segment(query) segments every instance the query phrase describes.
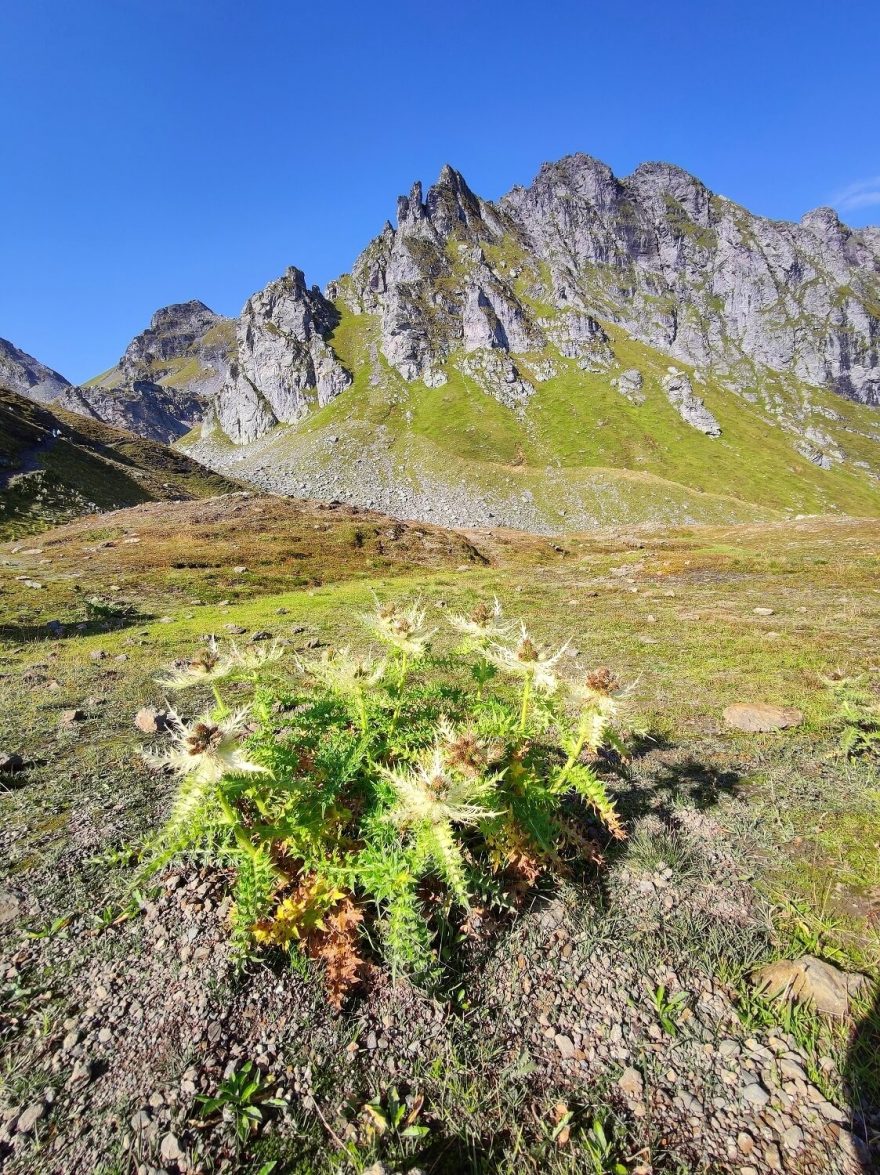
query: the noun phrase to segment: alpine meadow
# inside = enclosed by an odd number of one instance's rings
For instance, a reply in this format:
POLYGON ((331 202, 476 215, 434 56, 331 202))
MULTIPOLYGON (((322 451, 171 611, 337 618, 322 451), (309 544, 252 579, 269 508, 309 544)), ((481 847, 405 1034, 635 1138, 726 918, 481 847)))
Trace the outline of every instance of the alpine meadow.
POLYGON ((8 15, 9 175, 0 198, 9 244, 0 321, 0 437, 0 1167, 11 1175, 691 1175, 866 1175, 880 1166, 880 229, 868 222, 880 204, 870 80, 845 62, 853 37, 875 58, 880 22, 868 4, 744 6, 724 16, 684 0, 662 12, 639 0, 621 14, 559 0, 540 16, 519 4, 428 13, 393 4, 302 12, 281 4, 67 6, 51 0, 8 15), (650 152, 687 162, 637 162, 650 152))

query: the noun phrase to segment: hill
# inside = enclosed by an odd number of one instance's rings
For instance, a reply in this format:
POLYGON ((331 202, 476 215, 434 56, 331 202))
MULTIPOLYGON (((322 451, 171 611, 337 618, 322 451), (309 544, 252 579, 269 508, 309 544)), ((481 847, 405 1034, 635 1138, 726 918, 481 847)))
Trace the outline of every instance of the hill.
POLYGON ((67 411, 35 403, 12 391, 0 388, 0 534, 5 537, 33 532, 70 518, 149 501, 208 497, 241 488, 190 458, 163 445, 67 411))

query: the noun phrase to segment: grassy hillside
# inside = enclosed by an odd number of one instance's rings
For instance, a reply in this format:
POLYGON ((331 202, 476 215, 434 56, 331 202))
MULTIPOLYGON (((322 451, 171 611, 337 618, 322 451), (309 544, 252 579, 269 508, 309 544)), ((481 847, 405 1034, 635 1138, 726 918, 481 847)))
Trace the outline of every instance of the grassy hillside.
POLYGON ((204 497, 224 493, 239 487, 175 450, 82 416, 38 405, 8 390, 0 389, 0 535, 6 537, 31 532, 76 516, 154 500, 204 497))
POLYGON ((443 512, 423 514, 424 503, 467 495, 478 504, 470 516, 550 531, 599 525, 770 520, 792 514, 837 512, 870 517, 880 516, 880 419, 876 411, 790 380, 754 373, 751 385, 739 374, 740 392, 675 360, 721 425, 721 437, 707 437, 684 422, 663 392, 661 380, 672 360, 604 322, 616 357, 613 368, 587 373, 553 349, 515 359, 537 390, 520 413, 480 389, 455 356, 446 366, 447 384, 438 388, 403 381, 377 353, 378 324, 370 315, 352 315, 340 300, 342 318, 332 337, 333 346, 355 377, 353 385, 324 408, 314 410, 297 426, 281 426, 253 445, 237 450, 220 437, 204 442, 193 432, 182 446, 218 469, 227 469, 263 487, 394 508, 397 496, 420 516, 443 521, 443 512), (610 382, 628 368, 638 368, 644 379, 645 404, 633 405, 610 382), (826 439, 832 468, 822 468, 796 450, 810 430, 826 439), (541 383, 531 374, 549 359, 557 373, 541 383))
MULTIPOLYGON (((38 544, 1 547, 0 748, 26 761, 0 788, 0 901, 4 1003, 0 1012, 0 1159, 13 1175, 79 1168, 201 1170, 365 1171, 378 1161, 388 1170, 549 1173, 739 1171, 750 1147, 755 1170, 819 1171, 845 1175, 868 1170, 880 1096, 880 1022, 867 990, 840 1022, 759 997, 749 978, 755 965, 809 953, 877 980, 880 813, 877 762, 840 753, 841 714, 824 677, 876 672, 878 522, 828 518, 635 534, 626 530, 554 541, 497 529, 452 533, 349 509, 238 495, 205 503, 150 503, 45 532, 38 544), (634 685, 624 712, 630 757, 605 769, 628 839, 601 844, 604 862, 540 887, 511 916, 477 911, 454 991, 430 998, 378 965, 342 1014, 332 1013, 313 969, 292 969, 283 955, 237 969, 228 949, 228 871, 181 860, 131 898, 140 846, 168 810, 175 782, 145 765, 140 750, 165 745, 133 726, 140 706, 168 706, 156 675, 203 644, 206 632, 259 648, 268 633, 287 650, 276 671, 288 682, 322 642, 367 651, 372 639, 359 621, 377 593, 382 600, 422 597, 441 653, 455 642, 445 618, 495 596, 552 648, 571 639, 558 670, 572 680, 603 664, 634 685), (234 1112, 210 1114, 197 1099, 216 1094, 230 1068, 248 1063, 281 1107, 264 1106, 266 1124, 236 1137, 234 1112), (804 724, 776 734, 741 734, 724 725, 723 707, 744 700, 799 707, 804 724), (9 1125, 30 1105, 44 1106, 36 1131, 10 1132, 9 1125), (399 1097, 408 1125, 389 1126, 399 1097)), ((197 686, 174 699, 187 718, 210 702, 209 689, 197 686)), ((296 713, 282 705, 276 716, 280 739, 296 713)))

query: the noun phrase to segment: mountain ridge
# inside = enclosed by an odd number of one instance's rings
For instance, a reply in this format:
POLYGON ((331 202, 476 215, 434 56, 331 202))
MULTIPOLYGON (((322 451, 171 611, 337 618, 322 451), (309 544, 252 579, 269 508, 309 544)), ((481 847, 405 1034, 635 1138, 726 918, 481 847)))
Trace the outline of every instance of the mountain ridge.
POLYGON ((683 515, 645 507, 645 520, 693 517, 694 493, 741 501, 744 508, 875 512, 880 478, 880 426, 872 410, 880 404, 880 228, 849 229, 830 208, 813 209, 795 223, 757 217, 674 164, 647 161, 621 179, 594 157, 577 153, 543 165, 532 183, 486 201, 448 163, 426 191, 419 182, 397 200, 396 227, 387 221, 346 272, 320 290, 293 266, 248 299, 238 320, 222 319, 196 301, 159 311, 111 372, 63 395, 69 407, 177 442, 212 467, 248 477, 264 489, 328 496, 437 521, 432 494, 463 524, 496 520, 556 530, 572 509, 584 527, 611 521, 584 489, 628 469, 680 486, 683 515), (515 470, 524 494, 546 499, 537 517, 492 480, 499 468, 515 470))

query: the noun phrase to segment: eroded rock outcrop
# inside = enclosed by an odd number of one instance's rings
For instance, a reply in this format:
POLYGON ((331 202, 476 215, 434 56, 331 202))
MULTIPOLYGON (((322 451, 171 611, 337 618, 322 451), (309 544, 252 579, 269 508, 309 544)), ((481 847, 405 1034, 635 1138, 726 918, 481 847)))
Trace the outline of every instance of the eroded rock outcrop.
POLYGON ((694 394, 690 379, 685 373, 671 366, 662 381, 663 389, 670 402, 676 409, 683 420, 692 427, 709 436, 715 437, 721 435, 721 428, 714 416, 706 407, 702 399, 694 394))
POLYGON ((213 407, 217 422, 237 444, 249 443, 280 422, 290 423, 302 418, 311 403, 323 406, 351 384, 351 376, 338 359, 327 340, 339 320, 338 312, 316 287, 308 289, 301 271, 291 267, 282 277, 248 300, 237 325, 237 347, 227 380, 213 407))

